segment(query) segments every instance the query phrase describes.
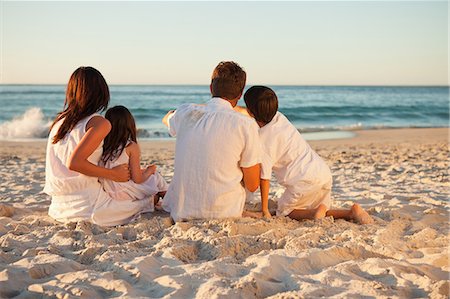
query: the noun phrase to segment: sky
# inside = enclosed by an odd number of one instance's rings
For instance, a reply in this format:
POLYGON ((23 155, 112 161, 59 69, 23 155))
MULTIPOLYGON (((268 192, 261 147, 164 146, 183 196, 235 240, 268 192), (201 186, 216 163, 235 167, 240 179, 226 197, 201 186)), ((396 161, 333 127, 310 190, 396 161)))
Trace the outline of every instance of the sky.
POLYGON ((247 72, 247 84, 314 85, 448 85, 448 18, 449 10, 447 1, 403 1, 261 2, 42 2, 0 1, 1 50, 0 84, 65 84, 73 71, 79 66, 93 66, 101 72, 109 84, 209 84, 212 71, 219 61, 236 60, 247 72))

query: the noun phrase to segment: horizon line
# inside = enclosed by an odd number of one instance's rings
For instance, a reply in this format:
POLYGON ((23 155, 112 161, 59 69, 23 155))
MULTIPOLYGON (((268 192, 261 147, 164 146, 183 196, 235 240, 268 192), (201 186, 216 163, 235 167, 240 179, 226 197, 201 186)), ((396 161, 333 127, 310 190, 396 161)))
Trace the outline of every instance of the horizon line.
MULTIPOLYGON (((443 84, 384 84, 386 85, 380 84, 320 84, 247 84, 244 86, 254 86, 258 85, 269 86, 275 86, 298 87, 450 87, 450 84, 445 85, 443 84)), ((211 84, 195 84, 185 83, 181 84, 171 83, 131 83, 127 84, 123 83, 112 83, 107 86, 208 86, 211 84)), ((0 86, 39 86, 37 85, 46 86, 64 86, 68 83, 0 83, 0 86)))

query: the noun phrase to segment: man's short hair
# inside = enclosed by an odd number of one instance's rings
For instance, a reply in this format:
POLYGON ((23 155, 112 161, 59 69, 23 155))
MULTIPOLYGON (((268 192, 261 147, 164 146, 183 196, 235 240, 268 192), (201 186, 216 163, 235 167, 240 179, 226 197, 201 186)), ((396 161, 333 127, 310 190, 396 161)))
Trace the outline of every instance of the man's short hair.
POLYGON ((254 86, 249 88, 244 95, 244 100, 248 109, 256 120, 266 124, 271 122, 276 113, 278 109, 278 100, 276 95, 274 91, 268 87, 262 86, 254 86))
POLYGON ((216 67, 213 72, 211 80, 211 91, 213 97, 219 97, 223 98, 227 100, 231 100, 238 99, 242 94, 246 81, 246 73, 237 63, 230 61, 221 61, 216 67))

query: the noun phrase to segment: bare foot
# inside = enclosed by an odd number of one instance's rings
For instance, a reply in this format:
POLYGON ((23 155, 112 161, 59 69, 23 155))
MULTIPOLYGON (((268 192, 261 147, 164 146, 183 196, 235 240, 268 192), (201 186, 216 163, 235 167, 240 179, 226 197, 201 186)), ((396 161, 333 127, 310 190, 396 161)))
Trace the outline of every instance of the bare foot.
POLYGON ((163 210, 162 205, 162 195, 161 197, 160 193, 156 193, 158 194, 155 194, 153 198, 154 208, 157 211, 161 211, 163 210))
POLYGON ((359 204, 354 204, 351 209, 351 213, 353 220, 354 220, 360 224, 372 224, 374 221, 370 215, 363 209, 361 208, 359 204))
POLYGON ((326 216, 327 208, 324 204, 320 204, 315 210, 314 208, 314 213, 313 218, 316 220, 324 218, 326 216))
POLYGON ((262 214, 260 212, 244 211, 243 210, 242 217, 258 218, 262 218, 262 214))

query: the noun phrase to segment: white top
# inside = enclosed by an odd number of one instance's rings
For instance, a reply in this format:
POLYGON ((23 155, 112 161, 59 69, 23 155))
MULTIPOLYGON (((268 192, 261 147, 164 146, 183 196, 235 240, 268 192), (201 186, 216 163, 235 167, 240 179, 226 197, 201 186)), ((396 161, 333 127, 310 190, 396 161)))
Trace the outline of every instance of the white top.
POLYGON ((297 130, 282 113, 277 112, 271 122, 267 124, 259 130, 261 140, 264 153, 263 155, 262 164, 261 178, 270 180, 272 171, 277 179, 278 183, 287 188, 294 193, 307 191, 308 187, 314 188, 317 186, 326 184, 331 181, 331 172, 328 166, 324 161, 308 144, 297 130))
MULTIPOLYGON (((156 172, 157 173, 151 175, 145 182, 138 184, 131 180, 124 182, 117 182, 110 180, 101 178, 99 179, 103 186, 103 188, 108 194, 112 198, 116 200, 137 200, 152 196, 159 192, 167 190, 167 184, 160 174, 156 172)), ((100 161, 100 166, 111 169, 122 164, 129 164, 129 157, 125 148, 120 155, 116 159, 105 161, 107 162, 100 161)))
MULTIPOLYGON (((73 129, 62 139, 55 144, 51 143, 54 137, 63 121, 61 120, 53 126, 48 139, 46 154, 45 186, 43 191, 52 197, 52 200, 49 209, 49 215, 57 220, 64 221, 82 219, 90 219, 95 204, 101 190, 101 185, 96 177, 90 177, 74 171, 69 170, 67 165, 72 154, 86 132, 86 126, 90 119, 99 114, 94 114, 79 121, 73 129)), ((97 165, 103 152, 103 141, 94 152, 89 156, 88 160, 92 163, 97 165)))
POLYGON ((197 218, 218 218, 237 217, 241 216, 245 202, 245 190, 241 183, 243 175, 240 167, 250 167, 260 163, 261 150, 257 123, 251 118, 234 111, 232 105, 226 100, 219 98, 213 98, 205 105, 185 104, 180 106, 169 120, 169 131, 172 136, 176 136, 175 170, 173 178, 163 202, 163 207, 171 213, 172 218, 176 221, 197 218))

